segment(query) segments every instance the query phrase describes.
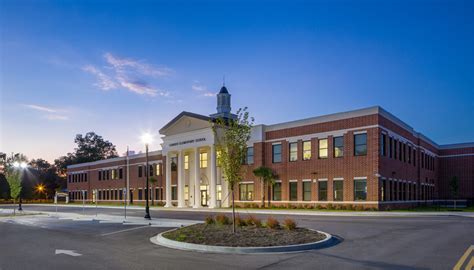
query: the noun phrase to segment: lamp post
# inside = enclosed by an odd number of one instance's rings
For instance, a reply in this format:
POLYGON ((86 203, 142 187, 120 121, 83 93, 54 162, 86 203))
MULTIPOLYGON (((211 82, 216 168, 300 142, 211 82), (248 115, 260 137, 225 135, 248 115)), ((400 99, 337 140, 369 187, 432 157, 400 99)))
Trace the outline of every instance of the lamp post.
MULTIPOLYGON (((27 168, 27 163, 23 161, 24 162, 21 162, 15 161, 13 164, 14 167, 21 170, 22 171, 21 174, 20 185, 21 185, 23 178, 23 170, 27 168)), ((19 205, 18 210, 21 211, 22 211, 22 198, 21 193, 20 191, 19 200, 19 205)))
POLYGON ((145 144, 146 156, 146 166, 145 170, 146 176, 146 190, 145 194, 146 206, 145 211, 146 213, 144 218, 150 220, 151 218, 149 210, 149 173, 148 154, 148 147, 151 142, 152 142, 153 138, 151 134, 149 133, 144 133, 141 138, 143 143, 145 144))

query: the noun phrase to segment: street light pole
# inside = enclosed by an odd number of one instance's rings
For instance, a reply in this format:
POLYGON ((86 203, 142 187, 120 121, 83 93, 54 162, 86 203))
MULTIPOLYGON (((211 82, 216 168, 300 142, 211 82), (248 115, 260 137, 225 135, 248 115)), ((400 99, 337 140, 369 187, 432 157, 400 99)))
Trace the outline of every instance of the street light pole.
POLYGON ((149 219, 150 220, 151 218, 149 210, 149 173, 148 154, 148 143, 146 143, 146 167, 145 171, 146 175, 146 191, 145 195, 146 203, 146 212, 145 219, 149 219))

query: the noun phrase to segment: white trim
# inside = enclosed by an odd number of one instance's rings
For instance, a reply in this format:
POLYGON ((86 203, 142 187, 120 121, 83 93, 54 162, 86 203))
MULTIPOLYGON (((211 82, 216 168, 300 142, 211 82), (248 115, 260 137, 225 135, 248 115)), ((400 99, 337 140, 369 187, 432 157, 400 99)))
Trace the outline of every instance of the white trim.
POLYGON ((275 142, 272 143, 272 145, 277 145, 280 144, 281 145, 281 142, 279 142, 279 141, 281 141, 281 139, 280 140, 270 140, 265 142, 272 142, 272 141, 275 141, 275 142), (276 141, 278 141, 277 143, 276 141))
POLYGON ((290 182, 298 182, 298 180, 294 179, 290 180, 288 181, 290 182))
POLYGON ((357 131, 353 132, 354 135, 363 134, 367 134, 367 131, 365 130, 363 131, 357 131))
POLYGON ((309 179, 303 179, 302 182, 310 182, 313 180, 309 179))
POLYGON ((285 137, 264 141, 267 142, 277 142, 281 143, 281 141, 300 140, 305 141, 309 141, 314 138, 321 139, 326 139, 330 136, 337 137, 342 136, 347 133, 351 131, 358 130, 363 130, 380 127, 378 126, 380 125, 371 125, 367 126, 353 128, 336 130, 325 132, 314 133, 308 134, 289 137, 285 137))
POLYGON ((237 184, 253 184, 256 182, 252 181, 242 181, 237 184))
POLYGON ((318 183, 320 181, 328 181, 328 178, 321 178, 317 179, 318 183))
POLYGON ((342 181, 345 179, 342 177, 337 177, 332 179, 334 180, 332 181, 342 181))
POLYGON ((352 179, 357 180, 367 180, 367 177, 365 176, 361 176, 359 177, 355 177, 352 179))
POLYGON ((281 183, 283 181, 281 180, 275 180, 275 183, 281 183))
POLYGON ((472 156, 474 156, 474 153, 470 153, 466 154, 461 154, 447 155, 437 156, 440 158, 444 158, 457 157, 472 156))

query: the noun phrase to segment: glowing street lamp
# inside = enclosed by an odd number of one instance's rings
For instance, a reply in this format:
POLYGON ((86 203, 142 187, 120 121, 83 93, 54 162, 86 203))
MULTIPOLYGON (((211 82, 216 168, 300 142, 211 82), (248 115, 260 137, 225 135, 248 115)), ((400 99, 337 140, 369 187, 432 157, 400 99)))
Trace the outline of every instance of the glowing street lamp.
MULTIPOLYGON (((18 169, 23 170, 27 168, 27 163, 23 161, 21 162, 16 161, 13 163, 13 167, 18 169)), ((22 198, 21 193, 20 191, 19 202, 19 206, 18 210, 21 211, 22 211, 22 198)), ((21 175, 23 176, 23 172, 21 175)), ((22 183, 22 178, 21 181, 22 183)))
POLYGON ((144 218, 148 219, 152 219, 151 218, 149 210, 149 173, 148 154, 148 148, 149 144, 151 144, 153 140, 153 135, 149 133, 144 133, 141 137, 141 142, 145 144, 146 150, 146 166, 145 170, 146 176, 146 190, 145 194, 146 206, 146 214, 144 218))

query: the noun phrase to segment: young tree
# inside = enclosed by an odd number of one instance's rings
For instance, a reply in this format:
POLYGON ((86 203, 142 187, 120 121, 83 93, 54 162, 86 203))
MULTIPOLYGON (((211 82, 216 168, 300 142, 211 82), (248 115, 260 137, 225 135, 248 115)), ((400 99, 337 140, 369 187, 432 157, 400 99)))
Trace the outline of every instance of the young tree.
POLYGON ((259 178, 260 178, 261 183, 262 197, 262 207, 266 206, 265 205, 265 194, 268 189, 268 206, 270 206, 270 193, 269 189, 271 185, 273 185, 275 179, 275 175, 271 169, 267 167, 261 166, 253 170, 254 175, 259 178))
POLYGON ((454 198, 454 208, 456 211, 456 199, 458 195, 459 187, 459 182, 457 176, 454 176, 449 183, 450 189, 452 194, 454 198))
POLYGON ((235 197, 234 192, 236 184, 240 182, 242 178, 242 161, 246 154, 247 146, 247 142, 250 138, 250 134, 254 119, 250 118, 246 108, 237 110, 237 117, 233 119, 225 118, 219 118, 215 120, 212 126, 216 140, 216 148, 219 153, 218 163, 222 171, 223 177, 226 180, 231 191, 232 209, 233 233, 235 233, 235 197))
MULTIPOLYGON (((10 188, 10 195, 13 200, 14 205, 16 203, 16 199, 18 198, 20 194, 22 189, 21 182, 21 175, 19 171, 12 168, 9 168, 6 175, 6 178, 10 188)), ((15 206, 14 209, 14 215, 16 215, 15 206)))

